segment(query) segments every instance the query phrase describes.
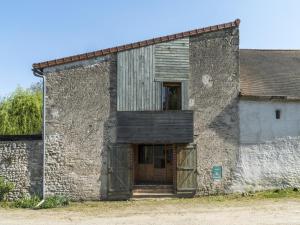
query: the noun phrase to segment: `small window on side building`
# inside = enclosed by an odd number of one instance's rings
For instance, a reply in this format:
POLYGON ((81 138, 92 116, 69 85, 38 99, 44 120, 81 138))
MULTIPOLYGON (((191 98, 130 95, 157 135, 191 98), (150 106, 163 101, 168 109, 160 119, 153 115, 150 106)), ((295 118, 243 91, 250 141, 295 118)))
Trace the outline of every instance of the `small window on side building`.
POLYGON ((276 110, 275 112, 276 116, 276 119, 280 119, 281 117, 281 111, 280 110, 276 110))

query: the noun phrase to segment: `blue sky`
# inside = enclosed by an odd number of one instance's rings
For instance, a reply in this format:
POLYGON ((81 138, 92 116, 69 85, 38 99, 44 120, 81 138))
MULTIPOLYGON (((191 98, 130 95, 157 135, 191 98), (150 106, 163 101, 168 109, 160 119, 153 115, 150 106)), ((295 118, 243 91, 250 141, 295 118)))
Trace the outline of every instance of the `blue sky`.
POLYGON ((39 81, 32 75, 31 68, 32 63, 63 57, 127 43, 202 27, 232 21, 237 18, 241 18, 240 31, 240 48, 249 48, 294 49, 300 49, 300 12, 300 1, 294 0, 205 0, 105 0, 50 0, 46 1, 40 0, 28 0, 24 1, 10 0, 2 0, 0 4, 0 98, 10 93, 19 85, 23 87, 29 87, 31 83, 39 81))

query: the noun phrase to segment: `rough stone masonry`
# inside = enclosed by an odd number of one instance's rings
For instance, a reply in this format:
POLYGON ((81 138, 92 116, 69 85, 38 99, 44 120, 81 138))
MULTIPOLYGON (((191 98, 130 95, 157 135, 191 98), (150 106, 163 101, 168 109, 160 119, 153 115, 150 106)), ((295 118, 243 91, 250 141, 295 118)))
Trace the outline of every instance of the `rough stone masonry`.
POLYGON ((106 196, 107 180, 107 145, 114 136, 113 132, 110 127, 110 123, 114 123, 111 113, 111 99, 112 91, 111 82, 111 77, 116 77, 116 58, 113 54, 95 60, 63 66, 46 71, 46 135, 45 190, 46 195, 60 194, 68 196, 73 199, 97 200, 106 196))
POLYGON ((14 186, 14 190, 8 195, 8 199, 11 200, 17 199, 23 197, 27 197, 31 195, 36 195, 41 196, 42 192, 43 170, 42 171, 43 163, 43 145, 41 137, 37 138, 27 137, 18 137, 13 140, 9 138, 0 137, 0 176, 4 177, 8 181, 13 182, 14 186))
POLYGON ((209 194, 225 192, 230 186, 232 182, 232 173, 236 164, 239 145, 239 126, 238 105, 239 83, 239 30, 236 28, 201 35, 190 38, 190 69, 189 96, 189 102, 194 103, 189 107, 194 110, 194 142, 197 147, 197 152, 198 194, 209 194), (223 170, 223 177, 221 181, 213 181, 211 171, 213 166, 222 166, 223 170))

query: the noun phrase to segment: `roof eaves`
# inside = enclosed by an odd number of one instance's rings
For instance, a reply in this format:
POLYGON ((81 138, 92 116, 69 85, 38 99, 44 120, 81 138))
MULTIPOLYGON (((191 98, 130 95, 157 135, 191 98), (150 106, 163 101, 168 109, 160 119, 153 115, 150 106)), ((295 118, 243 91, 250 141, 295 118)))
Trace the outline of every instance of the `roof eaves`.
POLYGON ((100 50, 86 53, 67 57, 57 59, 38 63, 35 63, 31 66, 35 69, 40 69, 40 70, 45 68, 68 63, 73 62, 90 59, 95 57, 104 56, 109 54, 118 52, 147 46, 151 45, 170 41, 182 38, 204 33, 212 32, 234 27, 238 27, 240 23, 240 19, 236 19, 235 21, 207 27, 202 28, 174 34, 160 37, 146 40, 128 44, 100 50))

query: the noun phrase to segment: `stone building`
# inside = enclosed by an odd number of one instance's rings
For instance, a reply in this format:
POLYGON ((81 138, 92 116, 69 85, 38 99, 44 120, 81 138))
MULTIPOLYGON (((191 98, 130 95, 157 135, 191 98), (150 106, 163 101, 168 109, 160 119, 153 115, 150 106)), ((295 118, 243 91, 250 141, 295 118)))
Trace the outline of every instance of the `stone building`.
MULTIPOLYGON (((34 75, 44 78, 44 144, 41 153, 43 173, 39 176, 41 188, 44 196, 59 194, 68 196, 75 200, 120 199, 151 196, 187 196, 249 191, 282 187, 300 187, 300 148, 299 144, 300 126, 299 102, 300 74, 300 51, 239 50, 239 20, 228 23, 189 31, 107 49, 45 62, 33 64, 34 75)), ((0 141, 0 162, 2 147, 0 141)))
POLYGON ((261 190, 268 189, 292 187, 300 187, 300 181, 300 101, 300 51, 290 50, 252 50, 242 49, 240 52, 240 90, 239 113, 240 121, 239 125, 240 129, 240 139, 239 156, 231 190, 236 191, 261 190))

